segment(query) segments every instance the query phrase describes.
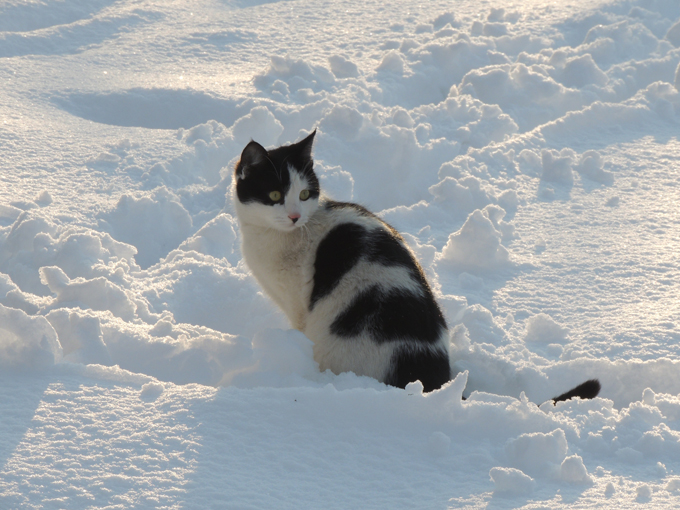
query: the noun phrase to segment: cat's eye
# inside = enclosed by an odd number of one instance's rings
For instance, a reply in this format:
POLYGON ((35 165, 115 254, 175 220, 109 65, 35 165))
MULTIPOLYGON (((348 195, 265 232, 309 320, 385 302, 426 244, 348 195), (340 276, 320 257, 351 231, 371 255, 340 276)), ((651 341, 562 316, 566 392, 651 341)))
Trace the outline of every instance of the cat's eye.
POLYGON ((273 191, 269 193, 269 197, 272 201, 277 202, 281 200, 281 193, 278 191, 273 191))
POLYGON ((308 199, 310 195, 310 191, 305 189, 300 192, 299 198, 304 201, 308 199))

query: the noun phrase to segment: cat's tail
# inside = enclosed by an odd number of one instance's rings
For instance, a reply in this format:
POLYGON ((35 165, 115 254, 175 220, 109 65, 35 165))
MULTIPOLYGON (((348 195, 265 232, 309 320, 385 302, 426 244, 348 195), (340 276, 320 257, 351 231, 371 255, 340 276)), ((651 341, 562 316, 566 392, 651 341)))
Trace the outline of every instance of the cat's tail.
POLYGON ((568 400, 574 397, 578 397, 582 399, 590 399, 595 398, 599 393, 602 387, 598 379, 591 379, 578 386, 552 399, 553 403, 568 400))

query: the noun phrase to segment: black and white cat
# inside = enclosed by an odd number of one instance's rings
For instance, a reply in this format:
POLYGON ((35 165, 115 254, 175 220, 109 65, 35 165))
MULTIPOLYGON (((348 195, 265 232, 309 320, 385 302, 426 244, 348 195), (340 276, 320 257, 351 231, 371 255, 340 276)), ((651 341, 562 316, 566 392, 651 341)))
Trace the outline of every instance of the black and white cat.
MULTIPOLYGON (((293 326, 304 333, 314 344, 314 357, 322 371, 328 369, 337 374, 348 371, 372 377, 387 384, 403 388, 410 382, 421 380, 425 391, 437 389, 450 380, 449 337, 445 320, 420 265, 402 237, 389 225, 360 205, 334 201, 322 195, 313 169, 312 150, 315 131, 298 143, 269 150, 252 140, 244 149, 236 166, 233 190, 235 208, 242 235, 242 252, 251 271, 266 292, 285 313, 293 326)), ((575 396, 591 397, 599 391, 599 383, 588 381, 585 393, 577 388, 555 399, 563 400, 575 396)))

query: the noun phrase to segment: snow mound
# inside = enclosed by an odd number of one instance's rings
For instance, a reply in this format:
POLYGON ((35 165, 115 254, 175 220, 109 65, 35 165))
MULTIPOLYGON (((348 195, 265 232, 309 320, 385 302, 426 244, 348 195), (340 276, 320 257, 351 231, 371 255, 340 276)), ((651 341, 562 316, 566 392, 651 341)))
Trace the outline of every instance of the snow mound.
POLYGON ((53 266, 45 266, 40 268, 41 280, 56 296, 50 307, 60 307, 65 306, 104 311, 110 311, 113 315, 129 321, 135 316, 136 306, 125 291, 119 286, 102 277, 87 280, 83 278, 71 280, 61 268, 53 266))
POLYGON ((586 484, 590 485, 594 482, 588 473, 581 457, 577 455, 573 455, 565 458, 562 462, 560 468, 560 478, 565 481, 578 484, 586 484))
POLYGON ((508 250, 501 243, 502 235, 490 217, 491 213, 490 209, 485 208, 484 210, 476 210, 470 214, 460 230, 450 235, 447 242, 438 258, 438 266, 448 266, 460 271, 494 270, 506 267, 510 264, 510 258, 508 250))
POLYGON ((255 336, 252 341, 254 366, 234 375, 230 382, 237 387, 251 388, 264 386, 285 387, 310 384, 306 381, 318 381, 321 377, 318 365, 313 359, 312 348, 314 344, 300 332, 292 330, 265 330, 255 336))
POLYGON ((336 82, 333 73, 326 68, 318 65, 311 64, 301 59, 296 59, 287 55, 283 56, 271 56, 269 70, 255 76, 253 82, 257 88, 270 93, 275 97, 288 97, 290 94, 306 103, 308 95, 307 90, 312 93, 324 90, 332 86, 336 82))
POLYGON ((353 78, 359 76, 359 71, 357 65, 344 57, 340 55, 333 55, 328 58, 331 70, 337 78, 353 78))
MULTIPOLYGON (((185 251, 195 251, 199 253, 217 258, 226 258, 237 263, 235 257, 239 249, 235 245, 237 239, 235 219, 230 215, 224 213, 217 216, 208 222, 202 227, 192 236, 184 241, 178 248, 178 250, 185 251)), ((172 252, 168 256, 173 256, 172 252)))
POLYGON ((542 179, 546 181, 562 184, 569 186, 574 185, 574 178, 572 170, 572 159, 568 150, 566 155, 559 154, 555 151, 543 150, 541 156, 543 170, 542 179))
POLYGON ((554 343, 566 343, 568 335, 568 330, 558 324, 547 314, 542 313, 531 317, 527 320, 525 342, 538 342, 547 344, 554 343))
POLYGON ((579 110, 588 103, 588 99, 576 90, 568 88, 557 82, 544 70, 536 66, 528 66, 522 63, 491 66, 471 71, 464 77, 458 89, 458 93, 471 95, 488 104, 496 104, 516 122, 521 132, 525 132, 574 110, 579 110))
POLYGON ((150 400, 154 400, 161 396, 165 388, 162 383, 152 381, 144 384, 141 388, 140 395, 142 399, 150 400))
POLYGON ((266 147, 270 147, 276 145, 284 129, 282 125, 270 111, 266 106, 259 106, 254 108, 246 115, 238 119, 234 124, 232 129, 235 139, 240 145, 245 146, 252 139, 257 138, 258 143, 266 147))
POLYGON ((55 330, 57 334, 63 349, 64 360, 72 363, 93 364, 112 366, 114 363, 106 346, 100 322, 95 315, 72 312, 67 309, 58 309, 50 312, 46 317, 55 330))
MULTIPOLYGON (((564 430, 559 428, 549 433, 535 433, 523 434, 507 443, 505 447, 505 452, 511 464, 523 472, 536 477, 555 476, 557 470, 565 459, 567 452, 567 441, 564 430)), ((569 473, 573 468, 574 461, 570 461, 565 469, 569 473)))
POLYGON ((536 485, 535 480, 518 469, 510 468, 495 467, 490 470, 489 474, 491 479, 494 484, 494 494, 515 495, 528 495, 532 493, 536 485))
POLYGON ((63 356, 63 351, 54 329, 44 317, 37 316, 30 316, 23 311, 0 305, 0 366, 4 370, 9 371, 30 372, 41 371, 61 361, 63 356))
POLYGON ((115 208, 111 211, 102 215, 102 219, 114 237, 137 248, 136 262, 143 268, 151 266, 191 235, 193 226, 191 217, 177 196, 166 188, 162 187, 156 190, 149 196, 136 197, 129 195, 122 195, 115 208))

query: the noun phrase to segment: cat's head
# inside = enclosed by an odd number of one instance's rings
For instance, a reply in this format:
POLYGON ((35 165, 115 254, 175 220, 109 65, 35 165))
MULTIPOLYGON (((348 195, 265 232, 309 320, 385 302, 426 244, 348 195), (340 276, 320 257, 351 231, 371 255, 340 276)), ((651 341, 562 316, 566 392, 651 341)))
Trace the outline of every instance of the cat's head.
POLYGON ((318 180, 314 172, 311 151, 316 130, 298 143, 267 150, 253 140, 245 147, 235 168, 235 201, 239 219, 243 222, 286 232, 290 232, 305 225, 318 206, 320 192, 318 180))

